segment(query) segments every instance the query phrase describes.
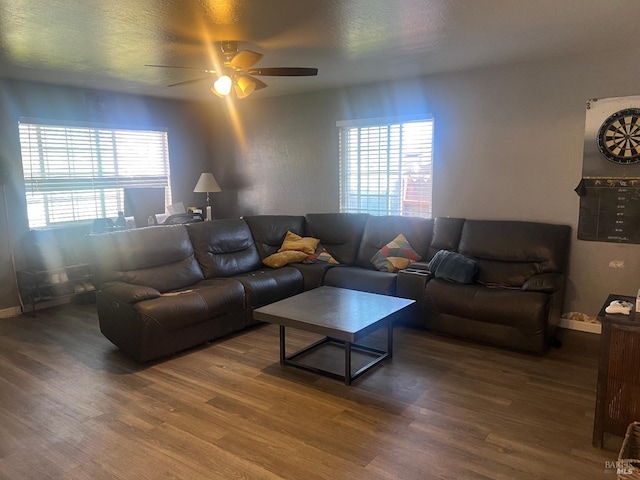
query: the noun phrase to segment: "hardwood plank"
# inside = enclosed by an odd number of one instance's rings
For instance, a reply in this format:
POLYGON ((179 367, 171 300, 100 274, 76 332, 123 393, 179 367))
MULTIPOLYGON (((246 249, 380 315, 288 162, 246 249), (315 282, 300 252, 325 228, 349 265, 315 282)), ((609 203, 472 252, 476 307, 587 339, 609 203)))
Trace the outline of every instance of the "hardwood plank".
MULTIPOLYGON (((564 347, 536 356, 474 344, 402 327, 395 329, 394 357, 364 375, 351 386, 279 364, 279 335, 277 325, 257 326, 161 361, 140 365, 126 358, 100 334, 94 305, 67 305, 39 311, 37 317, 24 316, 0 321, 0 478, 104 480, 253 478, 258 479, 507 479, 606 478, 605 461, 615 461, 622 439, 608 435, 603 451, 591 447, 599 342, 598 335, 570 331, 564 332, 564 347)), ((287 333, 288 350, 295 351, 317 340, 319 336, 291 329, 287 333)), ((373 346, 384 346, 385 334, 377 332, 364 342, 373 346)))

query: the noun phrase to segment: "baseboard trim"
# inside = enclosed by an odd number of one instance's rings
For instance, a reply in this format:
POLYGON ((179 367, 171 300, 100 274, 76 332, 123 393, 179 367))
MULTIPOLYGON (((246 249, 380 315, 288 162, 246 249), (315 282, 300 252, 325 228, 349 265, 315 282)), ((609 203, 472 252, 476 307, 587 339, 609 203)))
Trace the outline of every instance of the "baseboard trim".
POLYGON ((601 334, 601 323, 594 323, 578 321, 564 318, 560 319, 559 327, 568 329, 575 330, 592 333, 601 334))
POLYGON ((20 306, 17 306, 8 308, 2 309, 0 309, 0 319, 5 318, 9 318, 21 315, 22 311, 20 306))

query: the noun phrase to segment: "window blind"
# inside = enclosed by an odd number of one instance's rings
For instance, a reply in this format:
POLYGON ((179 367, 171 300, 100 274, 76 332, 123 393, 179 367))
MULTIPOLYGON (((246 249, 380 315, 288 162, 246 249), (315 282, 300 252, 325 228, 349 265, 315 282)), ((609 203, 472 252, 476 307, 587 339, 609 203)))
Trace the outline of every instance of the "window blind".
POLYGON ((417 120, 407 121, 363 120, 361 125, 356 121, 338 123, 340 138, 340 178, 341 204, 341 212, 364 213, 379 215, 399 215, 431 217, 432 181, 433 118, 417 120))
POLYGON ((170 175, 167 132, 161 131, 100 128, 85 126, 65 126, 19 121, 19 129, 29 228, 50 227, 67 223, 105 217, 116 217, 118 211, 123 210, 123 187, 165 187, 166 205, 171 204, 169 183, 170 175))

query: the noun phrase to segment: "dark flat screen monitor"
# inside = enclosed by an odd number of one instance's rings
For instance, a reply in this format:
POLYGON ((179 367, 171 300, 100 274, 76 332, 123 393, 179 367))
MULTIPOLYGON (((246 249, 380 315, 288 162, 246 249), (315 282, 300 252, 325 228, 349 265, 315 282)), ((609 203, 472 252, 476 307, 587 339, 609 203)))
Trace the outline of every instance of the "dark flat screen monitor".
POLYGON ((129 188, 124 188, 124 212, 126 216, 133 216, 137 227, 148 226, 148 216, 156 214, 160 214, 165 212, 165 191, 164 187, 133 187, 129 188))

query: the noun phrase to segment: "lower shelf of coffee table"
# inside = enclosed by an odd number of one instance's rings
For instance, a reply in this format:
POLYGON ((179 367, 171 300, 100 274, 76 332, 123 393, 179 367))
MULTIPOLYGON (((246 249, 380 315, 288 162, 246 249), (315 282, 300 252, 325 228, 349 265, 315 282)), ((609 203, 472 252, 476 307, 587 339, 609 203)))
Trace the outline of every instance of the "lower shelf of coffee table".
POLYGON ((280 325, 281 333, 281 365, 291 366, 320 375, 344 382, 346 386, 384 360, 391 357, 391 352, 363 345, 355 344, 332 338, 326 337, 290 355, 286 355, 285 348, 284 327, 280 325))

